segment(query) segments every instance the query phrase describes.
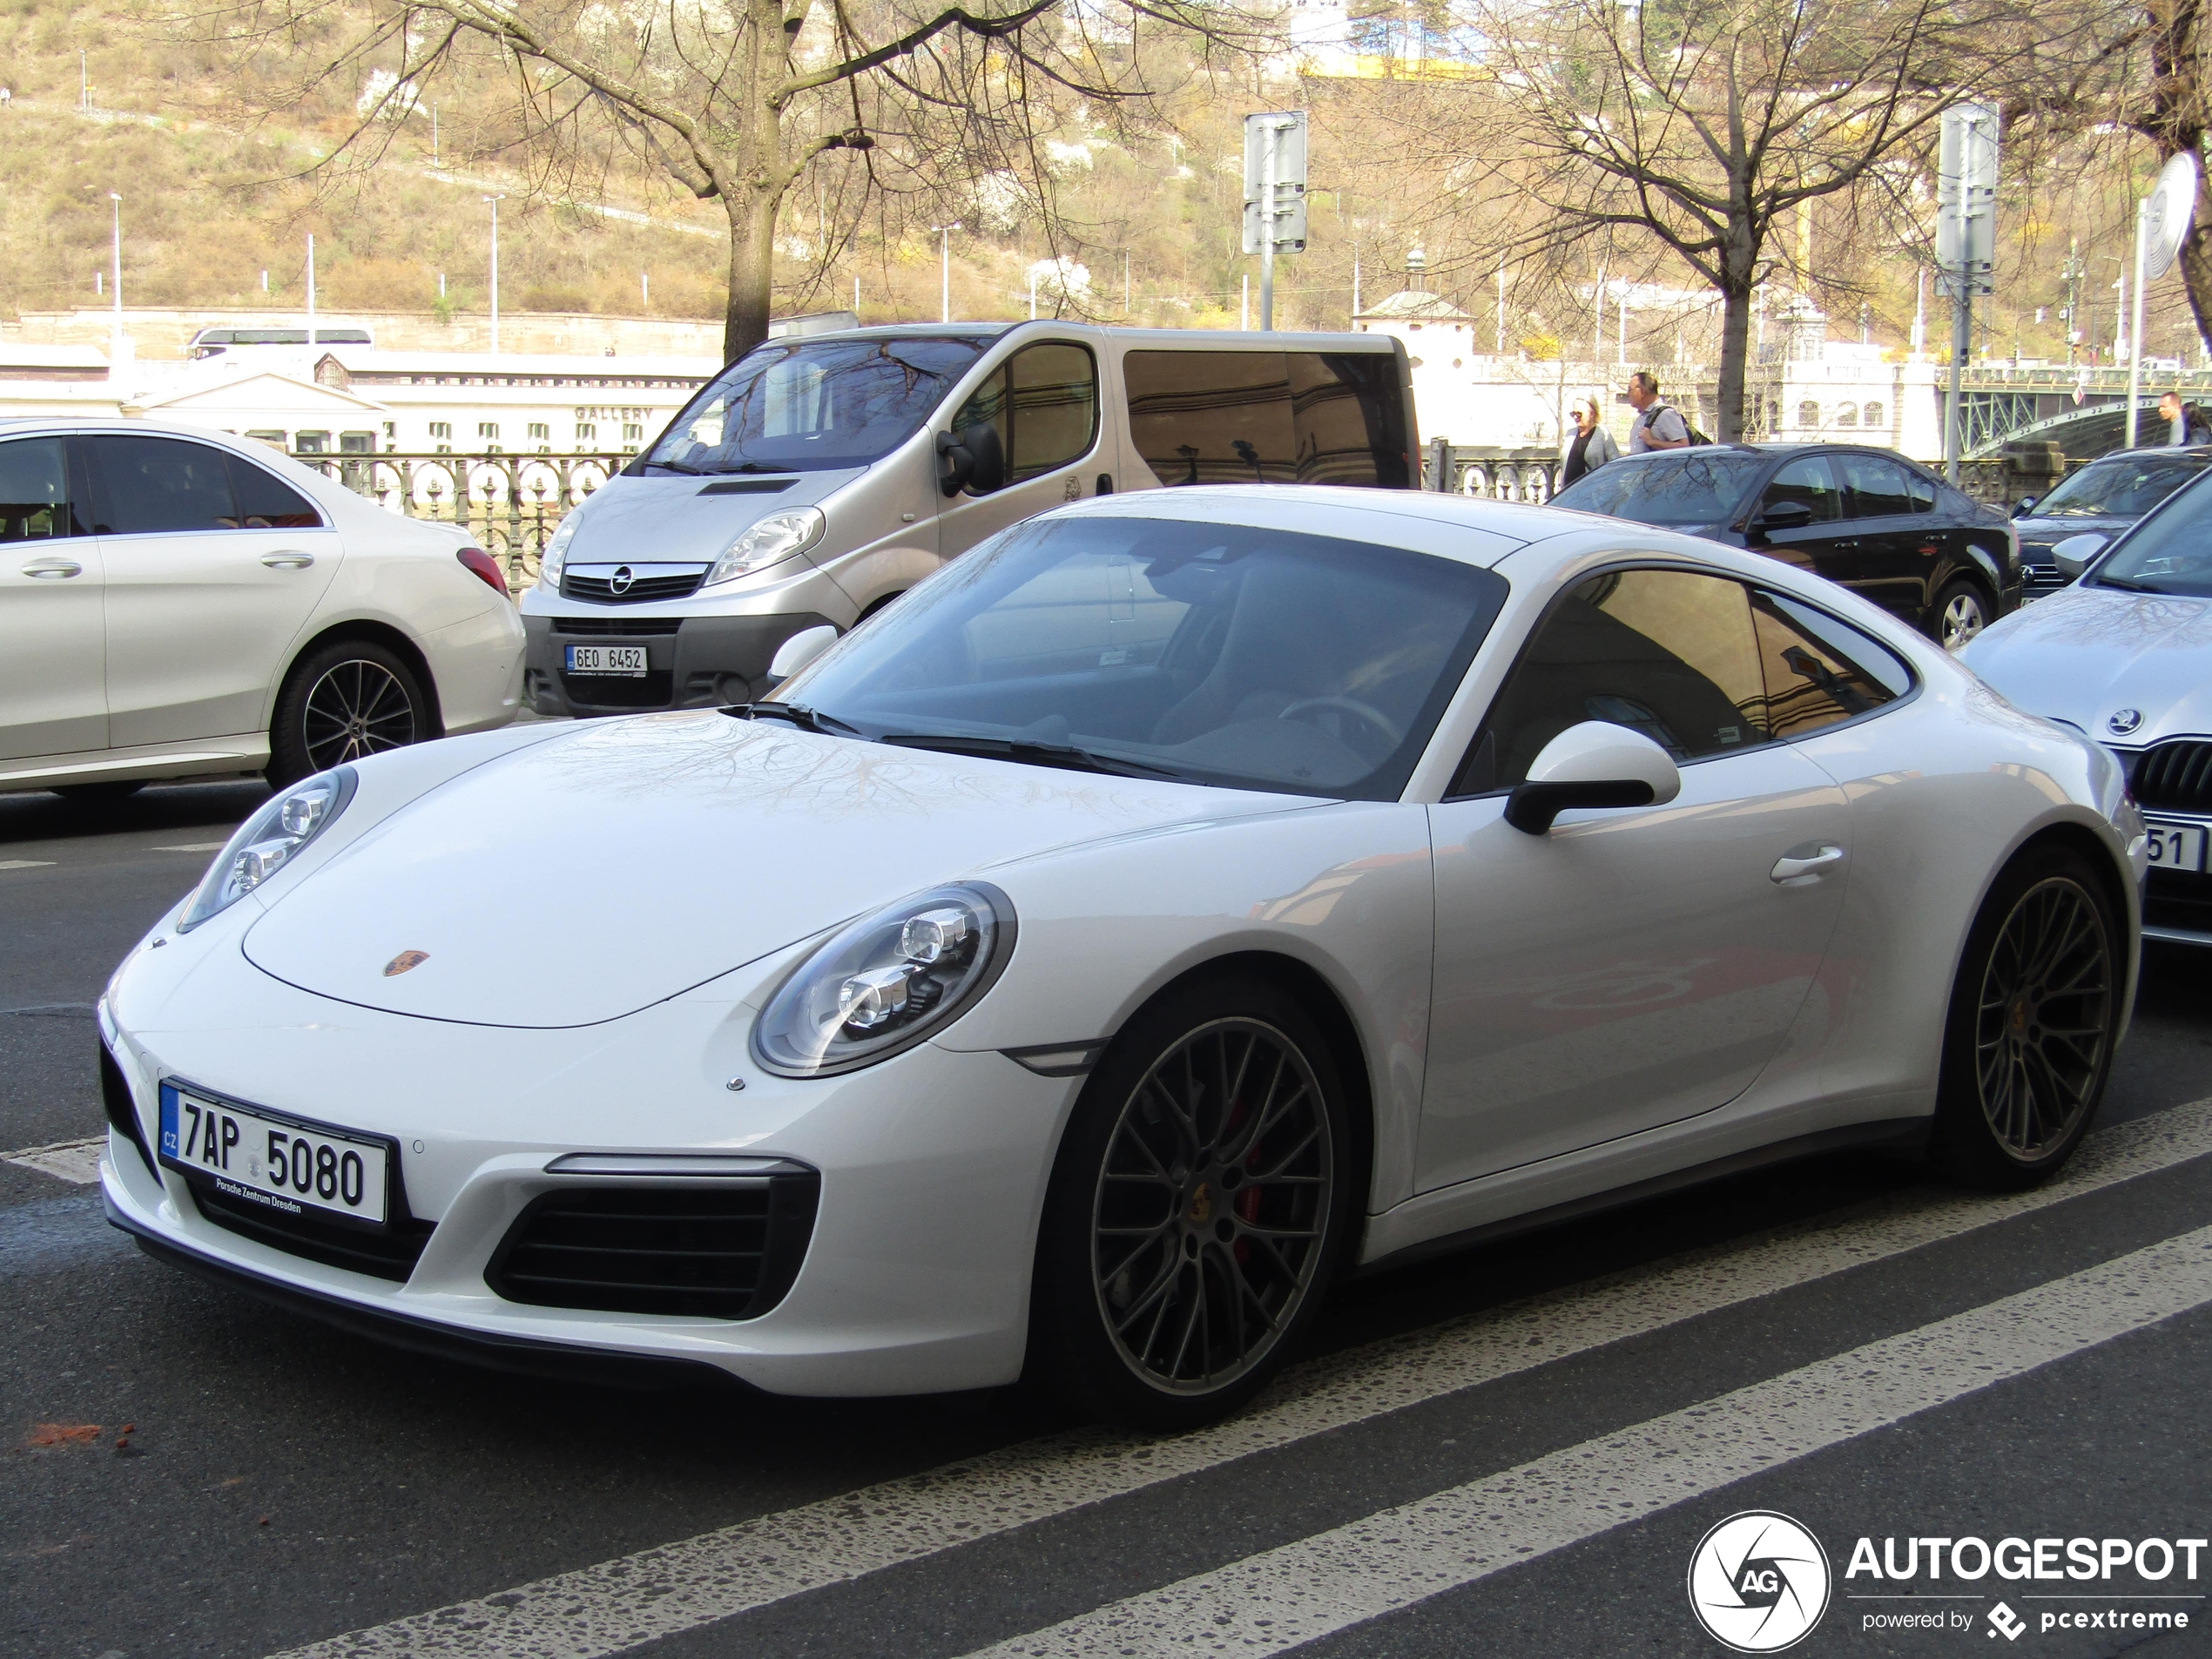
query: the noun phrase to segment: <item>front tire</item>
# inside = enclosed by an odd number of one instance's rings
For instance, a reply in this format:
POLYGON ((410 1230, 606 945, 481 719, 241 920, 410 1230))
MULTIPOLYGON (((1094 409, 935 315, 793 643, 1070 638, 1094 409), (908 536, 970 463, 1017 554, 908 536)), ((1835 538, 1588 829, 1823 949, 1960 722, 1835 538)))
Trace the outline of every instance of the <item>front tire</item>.
POLYGON ((1971 581, 1959 580, 1948 583, 1938 595, 1932 615, 1932 634, 1946 651, 1958 653, 1973 640, 1993 620, 1987 599, 1981 590, 1971 581))
POLYGON ((2057 1172, 2088 1130, 2108 1080, 2124 982, 2121 920, 2086 859, 2064 847, 2043 847, 2021 855, 2000 876, 1969 934, 1948 1014, 1933 1145, 1938 1160, 1960 1179, 1993 1190, 2017 1190, 2038 1184, 2057 1172))
POLYGON ((434 737, 427 698, 414 671, 389 648, 367 640, 339 640, 315 650, 295 664, 279 695, 271 735, 271 760, 266 774, 273 786, 281 788, 305 777, 343 763, 434 737))
POLYGON ((1087 1413, 1160 1431, 1187 1430, 1222 1418, 1248 1400, 1291 1356, 1311 1325, 1351 1224, 1355 1158, 1340 1081, 1323 1032, 1298 1003, 1270 983, 1241 977, 1203 981, 1141 1012, 1117 1037, 1084 1089, 1063 1140, 1045 1207, 1033 1298, 1031 1366, 1087 1413))

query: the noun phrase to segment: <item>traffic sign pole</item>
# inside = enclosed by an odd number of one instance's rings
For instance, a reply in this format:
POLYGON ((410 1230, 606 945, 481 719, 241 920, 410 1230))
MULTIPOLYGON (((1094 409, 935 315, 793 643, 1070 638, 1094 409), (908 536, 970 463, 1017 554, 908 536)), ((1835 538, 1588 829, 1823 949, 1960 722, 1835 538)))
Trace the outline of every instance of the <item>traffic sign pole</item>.
POLYGON ((1273 309, 1274 278, 1276 247, 1276 189, 1280 130, 1273 120, 1264 123, 1264 145, 1260 205, 1262 239, 1261 306, 1261 330, 1271 333, 1274 329, 1273 309))
POLYGON ((2129 345, 2127 405, 2123 448, 2133 449, 2137 444, 2139 424, 2144 318, 2144 290, 2146 280, 2146 239, 2149 206, 2148 199, 2138 203, 2134 246, 2134 287, 2129 345))

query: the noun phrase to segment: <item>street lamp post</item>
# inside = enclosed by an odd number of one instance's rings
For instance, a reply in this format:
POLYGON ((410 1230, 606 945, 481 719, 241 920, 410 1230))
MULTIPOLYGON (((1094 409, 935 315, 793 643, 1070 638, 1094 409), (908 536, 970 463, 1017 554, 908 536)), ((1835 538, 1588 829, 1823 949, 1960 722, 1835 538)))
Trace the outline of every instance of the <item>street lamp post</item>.
POLYGON ((956 221, 949 225, 931 227, 932 233, 941 235, 941 320, 948 323, 951 320, 949 291, 949 233, 962 229, 962 225, 956 221))
POLYGON ((498 204, 505 199, 502 194, 483 198, 491 208, 489 273, 489 347, 492 354, 497 354, 500 350, 498 204))
POLYGON ((123 313, 123 289, 121 266, 120 223, 120 194, 111 192, 108 196, 112 206, 113 223, 111 251, 111 286, 113 293, 113 334, 111 360, 120 358, 125 334, 123 313))

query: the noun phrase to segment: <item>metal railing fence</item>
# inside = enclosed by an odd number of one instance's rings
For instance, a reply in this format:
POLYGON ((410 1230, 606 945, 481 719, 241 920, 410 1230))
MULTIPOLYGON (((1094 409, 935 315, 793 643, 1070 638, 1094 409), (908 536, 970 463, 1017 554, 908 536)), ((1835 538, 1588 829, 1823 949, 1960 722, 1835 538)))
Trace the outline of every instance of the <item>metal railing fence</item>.
POLYGON ((504 570, 510 592, 519 592, 536 580, 540 552, 563 518, 634 457, 624 454, 375 454, 295 453, 293 458, 401 516, 462 526, 504 570))

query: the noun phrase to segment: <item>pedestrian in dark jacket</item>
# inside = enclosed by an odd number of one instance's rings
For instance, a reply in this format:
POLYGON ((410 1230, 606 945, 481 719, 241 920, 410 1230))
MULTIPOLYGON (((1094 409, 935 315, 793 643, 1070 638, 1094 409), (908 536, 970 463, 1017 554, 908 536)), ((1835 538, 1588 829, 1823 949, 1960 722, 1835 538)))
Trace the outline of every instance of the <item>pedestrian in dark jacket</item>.
POLYGON ((1617 446, 1602 421, 1602 410, 1596 398, 1579 398, 1571 409, 1575 430, 1564 449, 1559 486, 1563 489, 1619 455, 1617 446))

